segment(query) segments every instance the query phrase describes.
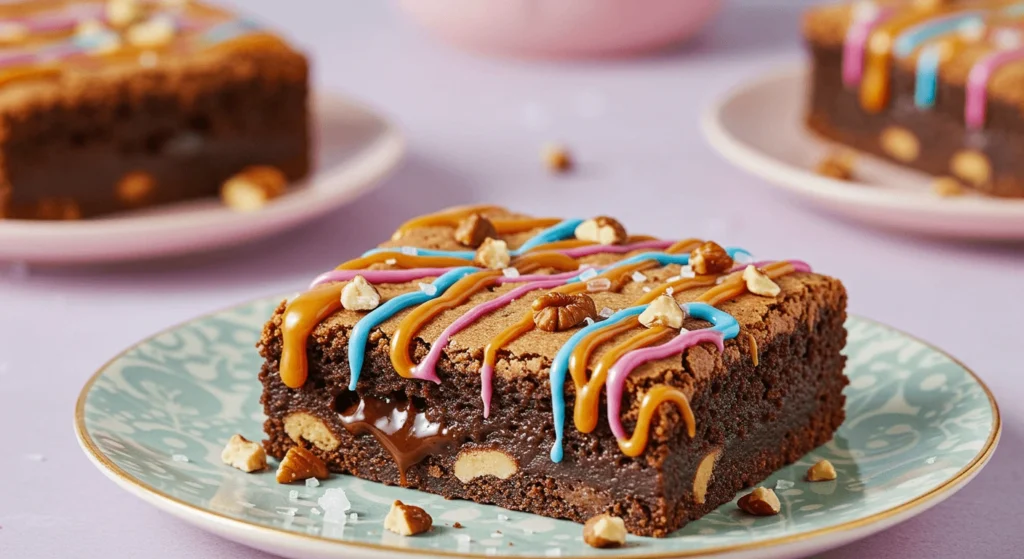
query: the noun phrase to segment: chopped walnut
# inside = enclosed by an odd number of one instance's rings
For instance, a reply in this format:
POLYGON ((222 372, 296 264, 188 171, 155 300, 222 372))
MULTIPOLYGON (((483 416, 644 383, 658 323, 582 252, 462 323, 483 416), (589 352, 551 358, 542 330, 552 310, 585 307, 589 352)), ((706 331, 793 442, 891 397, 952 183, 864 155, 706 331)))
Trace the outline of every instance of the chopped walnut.
POLYGON ((820 460, 808 469, 807 476, 807 481, 814 482, 835 480, 837 477, 837 473, 833 465, 827 460, 820 460))
POLYGON ((664 326, 675 329, 681 328, 685 315, 680 305, 676 302, 674 298, 668 295, 661 295, 652 301, 648 306, 639 316, 638 319, 641 324, 649 328, 655 326, 664 326))
POLYGON ((625 243, 628 237, 625 229, 622 224, 613 218, 606 216, 598 216, 598 217, 584 221, 575 230, 575 236, 577 239, 599 243, 605 245, 612 245, 625 243))
POLYGON ((819 163, 815 170, 817 174, 828 177, 844 181, 849 181, 853 179, 853 174, 855 158, 852 152, 846 151, 835 151, 827 154, 819 163))
POLYGON ((732 267, 734 262, 732 258, 724 248, 718 244, 712 241, 708 241, 691 251, 689 262, 690 268, 697 274, 705 275, 722 273, 727 271, 732 267))
POLYGON ((342 290, 340 298, 343 308, 355 311, 369 311, 375 309, 380 304, 381 296, 375 287, 371 284, 361 275, 357 275, 346 284, 342 290))
POLYGON ((578 294, 570 295, 558 292, 549 292, 537 298, 532 304, 535 324, 539 329, 547 331, 562 331, 570 329, 583 322, 588 318, 593 319, 598 316, 595 304, 592 298, 584 294, 578 294))
POLYGON ((222 452, 221 456, 222 462, 247 473, 252 472, 266 468, 267 464, 265 451, 260 443, 251 442, 238 434, 234 434, 231 438, 222 452))
POLYGON ((744 269, 743 276, 748 291, 755 294, 768 297, 777 297, 781 291, 780 287, 762 270, 753 265, 749 265, 744 269))
POLYGON ((411 505, 407 505, 397 499, 393 503, 391 508, 384 521, 384 525, 385 529, 403 536, 411 536, 423 533, 429 531, 432 526, 432 517, 423 509, 419 507, 411 505))
POLYGON ((490 238, 486 238, 476 251, 474 258, 474 262, 481 266, 486 268, 499 270, 508 267, 511 261, 511 255, 505 241, 490 238))
POLYGON ((781 509, 781 504, 778 498, 771 488, 757 487, 750 493, 740 498, 738 502, 739 508, 745 512, 757 516, 771 516, 779 513, 781 509))
POLYGON ((584 524, 583 535, 584 542, 594 548, 617 548, 625 544, 627 534, 623 519, 609 514, 601 514, 591 518, 584 524))
POLYGON ((454 234, 456 241, 463 245, 474 249, 478 247, 488 238, 497 238, 498 234, 492 222, 487 218, 479 214, 475 213, 461 221, 456 229, 454 234))

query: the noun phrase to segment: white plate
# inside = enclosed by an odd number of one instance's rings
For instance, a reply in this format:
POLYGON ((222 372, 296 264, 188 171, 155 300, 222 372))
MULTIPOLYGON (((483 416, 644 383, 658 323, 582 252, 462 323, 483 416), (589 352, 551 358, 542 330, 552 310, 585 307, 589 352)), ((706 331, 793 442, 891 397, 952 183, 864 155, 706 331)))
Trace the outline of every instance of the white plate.
POLYGON ((399 130, 383 118, 365 107, 334 96, 318 95, 312 102, 314 145, 314 169, 310 177, 296 185, 284 196, 257 212, 239 213, 228 209, 214 198, 165 206, 148 210, 79 221, 57 222, 18 220, 0 220, 0 260, 55 263, 83 263, 159 257, 225 247, 265 237, 322 215, 350 202, 373 187, 398 164, 404 152, 404 140, 399 130))
POLYGON ((992 198, 975 195, 944 199, 930 191, 933 178, 866 155, 858 158, 856 173, 861 182, 844 182, 816 174, 813 169, 831 146, 805 129, 803 116, 806 102, 806 72, 802 69, 789 69, 759 78, 735 88, 704 113, 703 128, 712 146, 732 163, 825 210, 872 225, 922 234, 954 238, 1024 240, 1024 200, 992 198))

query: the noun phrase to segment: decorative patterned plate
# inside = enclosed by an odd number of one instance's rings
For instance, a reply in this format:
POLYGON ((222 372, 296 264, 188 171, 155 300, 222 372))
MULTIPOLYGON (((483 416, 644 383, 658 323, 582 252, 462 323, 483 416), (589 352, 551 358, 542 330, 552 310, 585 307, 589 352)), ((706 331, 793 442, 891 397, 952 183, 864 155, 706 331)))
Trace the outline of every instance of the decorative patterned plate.
MULTIPOLYGON (((261 362, 254 348, 261 326, 281 297, 255 301, 174 327, 127 350, 96 373, 82 391, 76 410, 76 431, 86 453, 105 474, 123 488, 175 516, 230 539, 289 557, 395 556, 396 552, 433 555, 546 557, 610 556, 583 544, 580 525, 373 483, 338 475, 315 487, 277 485, 272 471, 249 475, 219 463, 223 445, 234 432, 258 441, 263 419, 256 376, 261 362), (436 529, 421 537, 403 538, 382 529, 382 519, 395 498, 422 506, 434 516, 436 529), (344 524, 325 523, 315 503, 327 488, 345 488, 357 517, 344 524), (465 529, 450 528, 458 520, 465 529)), ((730 503, 665 539, 632 538, 628 547, 610 554, 628 557, 763 556, 767 547, 778 558, 815 553, 866 536, 911 517, 950 496, 974 476, 989 459, 999 438, 1000 422, 995 400, 979 379, 951 357, 894 329, 857 317, 849 319, 847 419, 834 440, 773 475, 765 484, 776 488, 782 502, 781 515, 757 519, 742 514, 730 503), (801 480, 809 465, 825 457, 837 467, 838 481, 811 484, 801 480)))
POLYGON ((877 227, 945 238, 1024 240, 1024 200, 968 195, 956 197, 940 197, 932 191, 933 177, 866 155, 858 156, 855 181, 842 181, 819 175, 813 170, 832 146, 805 129, 804 114, 808 87, 805 67, 773 71, 737 86, 704 111, 703 129, 710 144, 728 161, 783 191, 818 208, 877 227))

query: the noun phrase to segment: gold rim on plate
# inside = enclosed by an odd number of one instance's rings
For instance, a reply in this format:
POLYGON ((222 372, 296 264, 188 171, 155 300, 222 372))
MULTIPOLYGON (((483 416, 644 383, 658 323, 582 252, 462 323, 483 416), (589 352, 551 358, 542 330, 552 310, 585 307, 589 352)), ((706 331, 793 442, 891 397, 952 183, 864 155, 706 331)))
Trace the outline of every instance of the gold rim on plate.
MULTIPOLYGON (((153 488, 134 477, 112 461, 97 447, 85 426, 85 405, 93 384, 115 362, 134 349, 160 336, 192 322, 236 308, 250 305, 261 298, 205 314, 169 327, 130 346, 101 366, 86 382, 76 402, 74 429, 81 446, 95 463, 107 469, 107 473, 136 489, 162 499, 168 503, 212 520, 228 524, 235 528, 260 531, 275 536, 288 536, 336 546, 340 549, 350 547, 412 555, 488 559, 487 555, 455 552, 440 550, 412 549, 371 543, 337 540, 258 524, 199 507, 153 488)), ((696 550, 665 551, 647 554, 629 555, 628 559, 666 559, 682 557, 712 556, 760 548, 764 549, 811 539, 817 537, 867 526, 921 506, 946 493, 959 488, 985 465, 993 454, 1001 433, 1001 417, 996 399, 988 387, 975 372, 958 359, 922 339, 874 320, 854 315, 856 319, 883 327, 913 340, 945 356, 965 370, 986 393, 993 416, 992 429, 984 446, 972 460, 954 475, 935 488, 909 501, 867 517, 802 533, 767 540, 696 550)), ((541 556, 514 556, 518 559, 547 559, 541 556)))

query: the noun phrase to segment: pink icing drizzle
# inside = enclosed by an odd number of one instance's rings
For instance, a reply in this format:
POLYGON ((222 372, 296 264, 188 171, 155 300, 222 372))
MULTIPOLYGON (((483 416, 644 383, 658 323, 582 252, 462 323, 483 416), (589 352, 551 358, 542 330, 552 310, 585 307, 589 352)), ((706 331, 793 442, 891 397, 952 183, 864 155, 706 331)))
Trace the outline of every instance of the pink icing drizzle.
POLYGON ((968 76, 966 90, 965 120, 968 127, 976 129, 983 127, 986 119, 987 103, 987 86, 993 74, 1004 64, 1024 59, 1024 48, 1020 48, 992 53, 979 60, 972 68, 968 76))
POLYGON ((889 17, 894 11, 890 8, 879 9, 875 16, 854 21, 848 30, 844 43, 842 59, 842 72, 844 85, 848 87, 856 87, 862 79, 866 46, 872 32, 877 25, 889 17))
POLYGON ((675 244, 675 241, 665 240, 650 240, 631 244, 621 245, 591 245, 555 251, 573 258, 577 258, 599 254, 619 254, 647 248, 654 249, 660 249, 667 248, 675 244))
POLYGON ((634 350, 621 357, 610 370, 606 385, 607 389, 607 418, 612 431, 617 439, 622 440, 628 438, 620 416, 622 396, 625 380, 635 368, 647 362, 683 353, 689 348, 703 342, 712 342, 720 351, 724 351, 724 336, 722 332, 709 328, 698 330, 682 332, 676 337, 662 345, 634 350))
MULTIPOLYGON (((527 281, 527 284, 512 290, 493 300, 485 302, 475 307, 459 318, 446 328, 433 343, 427 355, 413 370, 413 377, 423 380, 428 380, 439 383, 440 381, 436 374, 436 365, 440 358, 442 352, 453 336, 488 313, 509 303, 531 291, 559 286, 579 274, 574 271, 555 275, 545 275, 541 281, 528 280, 529 276, 522 276, 518 278, 503 278, 506 282, 527 281)), ((484 405, 484 418, 489 416, 491 394, 492 390, 493 367, 484 365, 481 370, 481 395, 484 405)))
POLYGON ((386 270, 333 270, 322 274, 313 280, 310 286, 311 289, 327 283, 347 281, 360 274, 370 283, 403 283, 427 277, 438 277, 451 269, 449 268, 416 268, 414 269, 386 270))

